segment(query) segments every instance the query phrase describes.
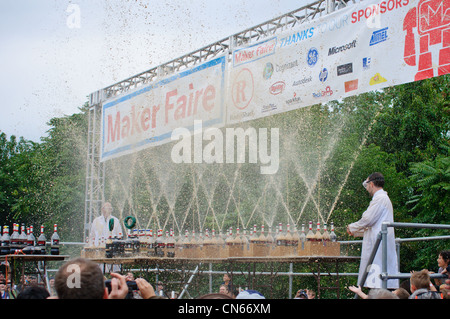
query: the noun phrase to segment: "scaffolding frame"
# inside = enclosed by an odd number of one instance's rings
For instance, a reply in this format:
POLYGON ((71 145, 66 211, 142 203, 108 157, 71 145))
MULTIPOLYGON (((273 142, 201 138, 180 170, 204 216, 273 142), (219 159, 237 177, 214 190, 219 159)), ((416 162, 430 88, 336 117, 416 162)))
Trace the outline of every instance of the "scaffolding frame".
POLYGON ((233 48, 255 42, 292 28, 300 24, 308 22, 342 8, 351 3, 360 2, 355 0, 317 0, 307 5, 235 34, 165 63, 135 75, 92 93, 89 97, 88 116, 88 148, 86 164, 86 179, 84 225, 83 242, 88 236, 92 219, 100 215, 101 204, 104 200, 105 174, 105 163, 100 161, 101 148, 101 115, 103 102, 120 94, 158 80, 172 74, 212 59, 218 55, 227 52, 230 61, 233 48))

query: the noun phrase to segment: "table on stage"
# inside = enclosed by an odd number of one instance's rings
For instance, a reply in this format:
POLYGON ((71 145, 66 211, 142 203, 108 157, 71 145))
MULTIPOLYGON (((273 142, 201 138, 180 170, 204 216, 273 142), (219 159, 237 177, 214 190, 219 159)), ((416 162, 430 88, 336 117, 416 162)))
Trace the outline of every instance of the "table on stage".
POLYGON ((9 268, 11 273, 10 280, 11 278, 11 287, 15 284, 14 282, 17 274, 16 265, 18 262, 21 263, 21 277, 25 275, 25 264, 29 263, 33 263, 36 271, 35 273, 39 275, 43 279, 44 285, 49 290, 49 284, 47 280, 47 262, 52 261, 63 261, 70 257, 69 255, 37 255, 15 254, 2 255, 1 258, 5 261, 7 269, 9 268), (40 261, 42 266, 41 268, 39 265, 40 261))

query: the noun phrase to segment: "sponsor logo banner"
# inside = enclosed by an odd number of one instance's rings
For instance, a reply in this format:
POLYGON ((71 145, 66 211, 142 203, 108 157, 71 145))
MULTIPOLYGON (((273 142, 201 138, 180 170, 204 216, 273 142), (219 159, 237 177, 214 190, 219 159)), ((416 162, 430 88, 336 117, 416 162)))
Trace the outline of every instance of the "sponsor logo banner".
POLYGON ((192 128, 194 120, 202 120, 203 127, 230 125, 304 107, 405 83, 442 75, 450 73, 450 49, 448 45, 450 3, 445 0, 366 0, 304 23, 296 24, 293 28, 245 46, 234 48, 230 55, 222 56, 139 89, 108 100, 103 104, 102 125, 102 160, 129 153, 154 145, 170 142, 170 135, 173 129, 181 127, 192 128))
MULTIPOLYGON (((383 88, 450 73, 450 50, 447 46, 445 36, 449 31, 448 13, 450 9, 449 1, 441 0, 385 0, 379 1, 370 0, 361 2, 305 23, 277 35, 277 41, 270 39, 271 43, 277 42, 270 54, 250 61, 244 65, 235 64, 230 69, 230 91, 226 94, 227 124, 255 119, 273 114, 383 88), (267 72, 267 65, 272 66, 270 77, 266 76, 267 72)), ((240 52, 267 44, 263 41, 247 47, 237 48, 234 52, 240 52)))

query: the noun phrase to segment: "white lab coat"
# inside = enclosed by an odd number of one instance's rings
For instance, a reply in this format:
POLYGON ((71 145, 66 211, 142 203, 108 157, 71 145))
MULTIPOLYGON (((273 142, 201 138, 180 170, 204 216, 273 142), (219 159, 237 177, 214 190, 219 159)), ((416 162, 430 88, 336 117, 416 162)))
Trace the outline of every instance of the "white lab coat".
MULTIPOLYGON (((381 242, 372 264, 370 268, 368 276, 364 284, 361 284, 360 281, 366 268, 378 235, 381 230, 382 222, 393 222, 393 209, 392 204, 386 192, 382 189, 375 193, 367 209, 363 214, 360 220, 349 225, 349 230, 354 234, 363 233, 363 239, 360 266, 359 271, 358 282, 362 287, 375 288, 382 288, 382 281, 379 277, 382 270, 382 249, 381 242)), ((388 227, 387 244, 387 271, 390 275, 398 273, 397 253, 395 247, 395 236, 393 227, 388 227)), ((390 279, 387 284, 389 289, 394 289, 399 287, 398 279, 390 279)))
POLYGON ((112 237, 119 236, 119 233, 122 233, 122 228, 119 221, 116 217, 112 216, 106 217, 106 218, 102 215, 93 220, 90 231, 89 240, 90 245, 99 246, 102 236, 106 240, 111 235, 112 237), (114 227, 112 232, 110 232, 109 227, 109 222, 111 218, 114 220, 114 227))

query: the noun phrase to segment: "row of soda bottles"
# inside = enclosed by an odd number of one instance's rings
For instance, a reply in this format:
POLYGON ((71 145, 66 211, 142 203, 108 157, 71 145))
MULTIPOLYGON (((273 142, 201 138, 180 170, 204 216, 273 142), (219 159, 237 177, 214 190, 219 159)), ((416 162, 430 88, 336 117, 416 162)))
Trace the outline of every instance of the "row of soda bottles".
MULTIPOLYGON (((236 229, 235 236, 231 227, 227 232, 226 236, 222 236, 221 231, 217 237, 214 228, 210 233, 207 228, 204 237, 201 231, 197 236, 194 230, 190 236, 189 230, 185 230, 184 237, 181 232, 177 240, 172 229, 165 232, 161 229, 158 230, 155 237, 152 230, 141 230, 135 229, 128 232, 127 238, 115 237, 110 236, 104 243, 100 243, 100 247, 105 249, 105 258, 136 256, 167 257, 190 257, 192 253, 199 252, 205 248, 210 248, 214 249, 231 247, 248 251, 253 251, 253 246, 264 246, 275 249, 278 247, 293 247, 292 251, 295 251, 299 245, 303 245, 307 242, 319 242, 324 244, 327 242, 337 242, 337 237, 334 231, 334 224, 331 222, 331 230, 328 231, 326 222, 321 232, 319 221, 315 232, 313 230, 312 223, 310 220, 308 233, 305 229, 304 223, 300 233, 295 226, 292 231, 288 223, 284 232, 283 230, 282 223, 278 223, 278 228, 274 237, 270 226, 268 232, 266 233, 262 224, 259 236, 257 233, 257 226, 255 225, 251 234, 248 234, 246 230, 241 234, 240 229, 236 229)), ((209 257, 205 249, 203 257, 209 257)))
MULTIPOLYGON (((11 236, 9 232, 9 226, 3 226, 3 233, 0 242, 0 255, 17 254, 22 253, 28 255, 47 255, 47 238, 44 233, 44 226, 41 225, 39 238, 34 237, 33 225, 26 227, 22 222, 19 233, 19 224, 13 222, 13 231, 11 236)), ((54 224, 54 231, 51 237, 50 246, 50 255, 59 255, 60 238, 57 232, 57 224, 54 224)))

